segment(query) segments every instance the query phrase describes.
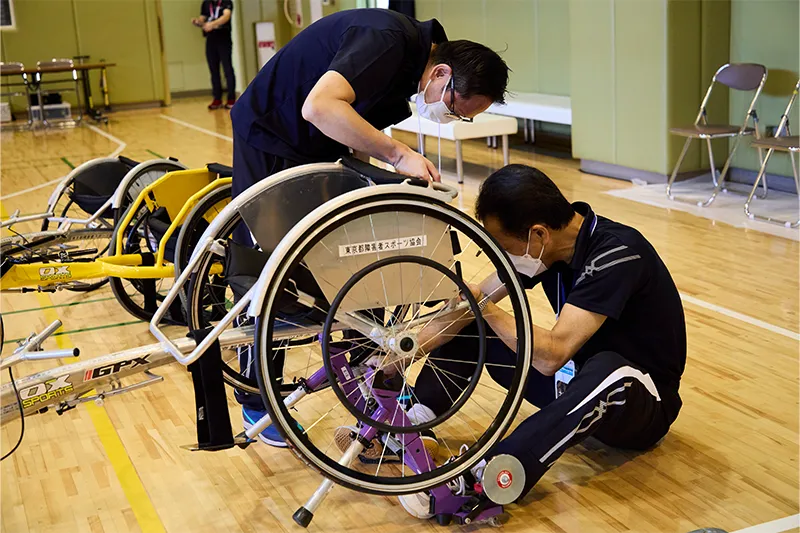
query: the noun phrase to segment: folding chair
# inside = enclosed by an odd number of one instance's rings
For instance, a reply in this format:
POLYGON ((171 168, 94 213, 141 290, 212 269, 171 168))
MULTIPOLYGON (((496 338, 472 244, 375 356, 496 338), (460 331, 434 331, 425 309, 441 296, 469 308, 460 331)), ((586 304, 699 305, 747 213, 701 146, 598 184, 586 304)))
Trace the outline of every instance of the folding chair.
POLYGON ((79 89, 78 73, 74 66, 73 60, 53 58, 49 61, 41 61, 37 62, 37 67, 66 67, 71 69, 71 79, 59 79, 43 81, 42 72, 37 72, 36 77, 36 88, 41 120, 46 127, 50 125, 45 116, 44 108, 43 95, 64 91, 75 91, 78 108, 77 118, 75 121, 76 124, 82 120, 82 106, 79 89), (47 84, 62 84, 71 82, 74 84, 74 88, 70 87, 61 87, 56 90, 42 90, 42 85, 47 84))
POLYGON ((26 99, 26 103, 28 114, 28 121, 27 126, 31 127, 33 121, 29 97, 30 93, 30 89, 27 75, 24 71, 24 65, 19 62, 10 62, 6 63, 0 62, 0 73, 4 76, 18 74, 21 78, 21 82, 11 81, 3 85, 3 92, 0 92, 0 97, 5 97, 24 96, 26 99), (18 90, 19 87, 24 87, 24 90, 18 90))
MULTIPOLYGON (((755 105, 767 78, 767 69, 763 65, 748 63, 726 64, 716 72, 701 104, 699 112, 693 125, 681 127, 671 128, 669 133, 687 138, 675 167, 668 181, 666 192, 670 199, 696 204, 705 208, 712 203, 721 190, 725 190, 725 179, 740 140, 743 136, 754 135, 756 139, 760 139, 758 128, 758 119, 755 109, 755 105), (674 196, 672 189, 679 170, 690 144, 693 139, 703 139, 707 142, 712 180, 714 187, 712 194, 704 201, 700 201, 674 196), (755 91, 741 125, 708 125, 706 106, 716 82, 738 91, 755 91), (721 173, 717 174, 712 149, 711 140, 731 137, 735 140, 721 173), (753 127, 748 127, 748 121, 752 119, 753 127)), ((765 179, 763 185, 765 198, 767 192, 767 184, 765 179)), ((758 156, 762 159, 761 148, 758 156)))
POLYGON ((789 124, 789 116, 800 90, 800 80, 798 80, 773 137, 754 141, 751 146, 761 149, 766 149, 767 153, 763 160, 758 174, 744 207, 746 216, 751 219, 757 219, 773 223, 781 224, 787 227, 800 227, 800 218, 792 222, 778 218, 755 214, 749 208, 761 179, 766 180, 765 172, 770 158, 775 150, 787 152, 791 162, 793 175, 797 191, 800 195, 800 178, 798 174, 798 167, 795 157, 795 153, 800 152, 800 136, 791 134, 789 124))

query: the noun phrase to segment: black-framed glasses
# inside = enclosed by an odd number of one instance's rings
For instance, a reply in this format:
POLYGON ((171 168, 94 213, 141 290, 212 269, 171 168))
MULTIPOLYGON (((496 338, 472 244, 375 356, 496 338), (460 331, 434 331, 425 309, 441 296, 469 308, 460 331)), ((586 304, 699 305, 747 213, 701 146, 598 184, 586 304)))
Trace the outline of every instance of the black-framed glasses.
POLYGON ((472 123, 475 119, 466 117, 460 115, 455 112, 455 92, 454 75, 451 74, 450 80, 450 84, 451 102, 450 107, 448 108, 450 112, 446 114, 447 117, 464 122, 472 123))

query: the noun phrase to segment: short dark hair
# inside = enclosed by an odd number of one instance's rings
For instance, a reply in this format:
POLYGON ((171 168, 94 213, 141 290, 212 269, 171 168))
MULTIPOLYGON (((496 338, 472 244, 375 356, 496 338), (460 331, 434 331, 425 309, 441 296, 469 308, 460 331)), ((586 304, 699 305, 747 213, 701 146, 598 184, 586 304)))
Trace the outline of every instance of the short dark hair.
POLYGON ((575 213, 574 209, 552 180, 539 170, 526 165, 514 164, 502 168, 491 175, 482 183, 476 204, 476 217, 483 222, 489 216, 497 218, 506 232, 521 239, 526 239, 531 227, 536 224, 542 224, 554 230, 562 229, 571 221, 575 213))
POLYGON ((486 96, 496 103, 504 103, 510 69, 505 62, 496 52, 481 44, 466 40, 444 41, 436 45, 430 56, 430 63, 434 65, 441 64, 447 64, 453 69, 455 89, 460 95, 466 98, 476 95, 486 96))

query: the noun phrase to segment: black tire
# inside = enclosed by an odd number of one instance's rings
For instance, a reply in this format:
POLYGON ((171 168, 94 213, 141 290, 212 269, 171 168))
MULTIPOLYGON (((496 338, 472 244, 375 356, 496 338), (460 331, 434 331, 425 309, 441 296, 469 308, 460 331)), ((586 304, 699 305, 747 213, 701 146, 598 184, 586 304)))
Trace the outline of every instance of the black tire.
MULTIPOLYGON (((213 212, 215 217, 220 211, 220 203, 231 199, 232 193, 232 185, 228 184, 214 190, 205 197, 201 199, 188 215, 178 235, 175 250, 174 264, 175 272, 174 277, 178 278, 190 259, 198 240, 208 225, 207 217, 213 212)), ((184 307, 188 309, 187 297, 189 292, 189 285, 181 295, 184 307)))
POLYGON ((102 228, 104 229, 77 229, 64 234, 52 231, 31 233, 23 235, 22 238, 16 235, 4 238, 0 242, 0 254, 18 259, 24 259, 26 255, 31 256, 31 261, 38 261, 37 257, 48 254, 48 249, 67 243, 111 238, 114 230, 102 228))
MULTIPOLYGON (((89 215, 75 205, 70 195, 72 189, 71 186, 63 190, 53 205, 57 207, 62 198, 66 200, 66 205, 56 214, 62 217, 72 216, 74 218, 85 217, 89 215), (73 213, 69 213, 72 208, 75 208, 73 213)), ((99 238, 94 249, 97 251, 91 256, 82 255, 82 260, 91 259, 95 259, 106 255, 110 241, 112 232, 111 221, 107 221, 101 218, 99 222, 109 229, 106 238, 99 238)), ((90 281, 67 285, 66 289, 73 292, 89 292, 102 287, 109 281, 106 277, 97 281, 90 281)), ((54 223, 47 219, 43 219, 41 227, 42 232, 54 231, 58 227, 58 223, 54 223)))
MULTIPOLYGON (((98 281, 69 285, 65 288, 73 292, 90 292, 100 288, 108 283, 108 278, 104 278, 98 281)), ((94 256, 94 259, 101 257, 107 254, 111 239, 110 234, 109 237, 105 242, 106 244, 104 248, 97 248, 97 252, 94 256)), ((71 198, 63 210, 61 216, 66 217, 73 202, 71 198)), ((49 221, 44 219, 42 229, 46 230, 49 221)))
MULTIPOLYGON (((361 492, 386 495, 396 495, 420 492, 442 484, 472 467, 495 445, 510 426, 522 401, 532 352, 532 333, 530 312, 524 288, 505 252, 481 226, 457 209, 441 201, 410 194, 392 193, 378 193, 341 206, 322 215, 285 249, 277 260, 274 273, 261 298, 262 303, 256 323, 257 375, 262 398, 275 425, 283 435, 292 450, 307 464, 337 483, 361 492), (281 341, 272 338, 278 311, 278 298, 287 289, 288 276, 300 263, 314 246, 337 229, 358 218, 378 217, 388 213, 409 213, 426 216, 425 220, 440 222, 447 232, 459 231, 478 245, 484 261, 495 267, 501 280, 507 286, 517 331, 517 365, 510 366, 513 378, 505 398, 498 400, 497 411, 482 436, 464 453, 444 465, 422 473, 390 477, 369 474, 342 466, 309 438, 310 430, 334 409, 329 410, 315 422, 320 403, 326 406, 332 404, 328 399, 314 399, 307 410, 313 424, 305 431, 304 406, 301 402, 290 409, 284 404, 280 384, 287 376, 275 366, 289 363, 276 363, 277 356, 272 356, 281 341)), ((343 373, 348 379, 357 373, 343 373)), ((328 418, 324 424, 335 424, 328 418)), ((427 297, 419 303, 425 306, 427 297)), ((322 358, 327 355, 323 347, 322 358)))
MULTIPOLYGON (((177 163, 162 162, 145 168, 140 176, 128 183, 122 193, 122 202, 114 212, 114 234, 111 240, 108 251, 108 256, 114 256, 116 247, 116 237, 120 224, 128 215, 138 194, 136 191, 169 172, 184 170, 184 166, 177 163)), ((137 318, 148 322, 151 318, 154 312, 145 308, 145 303, 141 304, 133 298, 138 298, 137 293, 144 298, 144 284, 150 280, 127 280, 122 278, 110 277, 109 282, 116 299, 128 312, 137 318), (127 287, 133 288, 129 293, 127 287)), ((140 205, 130 224, 123 232, 124 239, 122 249, 122 254, 131 254, 151 252, 156 253, 148 246, 146 237, 139 235, 139 231, 143 229, 143 225, 150 213, 145 205, 140 205)), ((156 302, 163 301, 163 294, 156 293, 156 302)), ((181 323, 179 317, 174 317, 173 323, 181 323)))
MULTIPOLYGON (((145 291, 143 283, 151 280, 126 279, 110 276, 109 281, 114 296, 124 309, 137 318, 144 321, 149 321, 155 311, 146 309, 144 298, 145 291), (133 298, 138 298, 140 294, 143 300, 141 304, 133 298), (128 287, 133 289, 130 293, 128 287)), ((149 212, 146 207, 141 206, 140 211, 132 220, 130 225, 124 232, 125 237, 122 248, 122 254, 133 254, 150 252, 151 250, 142 247, 137 234, 149 212)), ((116 247, 116 231, 110 243, 109 256, 114 256, 116 247)), ((123 214, 119 216, 117 222, 125 219, 128 212, 133 206, 129 206, 123 214)), ((159 301, 158 293, 155 301, 159 301)))

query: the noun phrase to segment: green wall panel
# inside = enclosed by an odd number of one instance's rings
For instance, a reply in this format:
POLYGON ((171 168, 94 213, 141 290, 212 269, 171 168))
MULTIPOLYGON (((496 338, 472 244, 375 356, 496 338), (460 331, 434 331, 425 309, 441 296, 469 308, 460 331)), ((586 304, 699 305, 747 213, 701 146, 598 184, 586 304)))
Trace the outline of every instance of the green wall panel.
MULTIPOLYGON (((3 61, 23 62, 26 67, 35 67, 38 60, 50 60, 55 57, 70 58, 78 54, 78 46, 73 8, 70 0, 27 0, 14 2, 16 25, 15 30, 2 30, 3 61)), ((73 93, 63 92, 63 98, 75 107, 76 101, 73 93)), ((24 109, 24 98, 14 100, 15 110, 19 105, 24 109)), ((57 74, 57 79, 63 79, 65 75, 57 74)))
MULTIPOLYGON (((701 45, 702 4, 701 0, 669 0, 667 6, 667 93, 666 110, 668 127, 676 127, 692 124, 696 118, 704 89, 702 85, 708 81, 703 78, 701 71, 701 45)), ((697 141, 692 142, 682 165, 682 171, 695 170, 701 166, 701 153, 705 153, 706 147, 697 141)), ((666 158, 670 173, 685 142, 685 138, 668 134, 666 158)))
MULTIPOLYGON (((484 0, 441 0, 441 14, 437 18, 445 28, 449 39, 454 40, 465 39, 480 42, 485 42, 484 27, 485 4, 484 0)), ((493 5, 492 10, 497 8, 493 5)))
POLYGON ((512 70, 509 87, 512 91, 570 95, 570 37, 569 0, 418 0, 416 4, 416 16, 421 20, 436 18, 444 25, 450 39, 467 39, 480 42, 499 52, 512 70))
MULTIPOLYGON (((790 92, 797 80, 800 67, 800 54, 798 50, 800 27, 800 3, 796 0, 732 0, 731 7, 730 58, 732 62, 751 62, 764 64, 769 70, 767 85, 757 105, 757 111, 763 128, 768 125, 776 125, 788 101, 790 92)), ((731 90, 729 116, 731 123, 741 123, 751 94, 731 90)), ((759 165, 757 152, 745 143, 740 145, 732 166, 756 171, 759 165)), ((791 166, 786 154, 777 154, 771 158, 768 172, 791 176, 791 166)), ((800 113, 796 104, 794 112, 794 135, 800 127, 800 113)))
MULTIPOLYGON (((148 37, 148 24, 155 24, 155 11, 152 20, 148 20, 148 14, 145 9, 146 2, 142 0, 118 0, 113 3, 113 14, 109 9, 108 2, 100 0, 75 0, 75 9, 77 20, 78 38, 81 54, 91 55, 92 60, 105 59, 118 65, 108 70, 109 91, 115 102, 143 102, 161 99, 160 58, 155 57, 160 69, 154 72, 151 56, 151 49, 148 37)), ((96 99, 98 95, 95 88, 93 95, 96 99)))
POLYGON ((568 96, 570 92, 570 43, 569 0, 538 0, 536 5, 535 57, 538 82, 535 87, 535 92, 568 96))
MULTIPOLYGON (((93 61, 104 59, 118 64, 107 72, 112 104, 150 101, 162 99, 160 56, 155 5, 152 0, 115 0, 111 9, 112 3, 104 0, 23 0, 15 2, 16 31, 2 31, 3 60, 20 61, 32 66, 39 60, 57 57, 70 58, 77 55, 90 55, 93 61)), ((95 101, 99 98, 97 72, 93 72, 92 84, 95 101)), ((63 93, 65 99, 75 104, 74 95, 63 93)))
POLYGON ((26 0, 15 2, 16 30, 2 30, 3 42, 3 56, 5 60, 23 62, 27 66, 34 66, 38 60, 48 60, 54 57, 62 57, 69 58, 78 54, 78 46, 72 2, 68 0, 26 0))
POLYGON ((615 142, 614 57, 614 19, 613 0, 570 0, 570 58, 571 100, 573 117, 572 132, 573 157, 615 163, 615 142))
MULTIPOLYGON (((721 1, 717 0, 704 0, 701 4, 701 61, 700 78, 697 102, 694 106, 694 112, 698 111, 700 102, 714 74, 720 67, 729 61, 730 53, 731 7, 730 0, 721 1)), ((724 90, 715 93, 714 98, 710 100, 707 106, 708 120, 712 123, 725 123, 728 118, 729 101, 728 92, 724 90)), ((727 141, 716 141, 712 146, 715 162, 724 161, 728 153, 727 141)), ((700 166, 708 169, 709 159, 706 149, 700 151, 700 166)))
POLYGON ((418 20, 428 20, 434 18, 441 20, 441 0, 417 0, 415 4, 415 15, 418 20))
MULTIPOLYGON (((200 14, 200 3, 196 0, 162 0, 164 25, 165 29, 165 43, 169 72, 170 90, 174 92, 207 89, 211 87, 205 53, 205 40, 202 35, 202 30, 191 24, 190 20, 200 14)), ((234 12, 244 4, 238 1, 234 7, 234 12)))
POLYGON ((665 151, 667 131, 666 116, 666 1, 616 0, 614 9, 615 41, 614 59, 615 65, 615 129, 616 133, 615 164, 660 173, 667 173, 665 151))
POLYGON ((483 43, 499 52, 512 70, 509 81, 509 87, 510 91, 529 92, 535 92, 538 86, 538 71, 536 67, 537 49, 536 14, 536 1, 508 0, 495 0, 487 12, 485 21, 486 29, 486 37, 483 43))

